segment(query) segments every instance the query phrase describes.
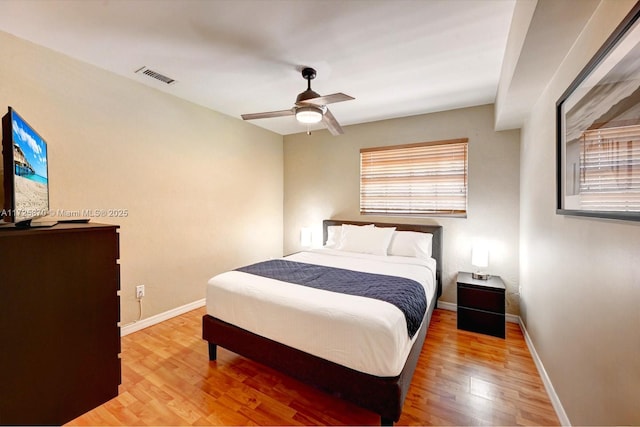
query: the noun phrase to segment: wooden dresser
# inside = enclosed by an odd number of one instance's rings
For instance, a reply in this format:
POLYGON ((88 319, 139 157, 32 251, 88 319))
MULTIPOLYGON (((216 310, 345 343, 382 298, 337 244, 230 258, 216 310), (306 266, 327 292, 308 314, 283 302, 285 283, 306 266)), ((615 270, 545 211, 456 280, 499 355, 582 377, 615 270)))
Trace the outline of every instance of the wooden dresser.
POLYGON ((118 387, 121 381, 120 360, 119 297, 117 293, 120 287, 119 240, 118 226, 90 224, 59 224, 50 228, 16 229, 0 228, 0 424, 18 425, 22 424, 61 425, 118 395, 118 387))

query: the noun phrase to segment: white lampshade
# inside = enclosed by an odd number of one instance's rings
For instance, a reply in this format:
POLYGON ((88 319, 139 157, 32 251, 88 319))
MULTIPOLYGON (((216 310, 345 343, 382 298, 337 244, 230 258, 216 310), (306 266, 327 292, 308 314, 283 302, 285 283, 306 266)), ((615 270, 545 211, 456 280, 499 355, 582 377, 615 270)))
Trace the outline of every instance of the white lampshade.
POLYGON ((488 248, 484 245, 474 245, 472 249, 472 254, 471 261, 472 265, 480 268, 484 268, 488 266, 488 262, 489 254, 488 248))
POLYGON ((471 274, 474 279, 486 280, 491 276, 481 270, 488 266, 488 262, 489 254, 488 247, 484 244, 475 244, 472 248, 471 264, 477 268, 477 270, 471 274))
POLYGON ((323 116, 322 111, 319 107, 311 106, 307 106, 303 107, 298 107, 296 110, 296 119, 301 123, 310 124, 317 123, 321 121, 323 116))

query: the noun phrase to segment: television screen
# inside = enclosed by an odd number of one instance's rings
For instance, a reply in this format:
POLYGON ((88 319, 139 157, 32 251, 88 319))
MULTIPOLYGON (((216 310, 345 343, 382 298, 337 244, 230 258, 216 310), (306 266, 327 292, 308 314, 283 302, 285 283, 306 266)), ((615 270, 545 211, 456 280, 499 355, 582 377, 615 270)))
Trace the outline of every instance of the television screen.
POLYGON ((9 112, 3 118, 3 131, 4 181, 5 205, 4 214, 10 221, 19 222, 47 215, 49 210, 48 172, 47 159, 47 145, 44 139, 13 109, 9 106, 9 112))

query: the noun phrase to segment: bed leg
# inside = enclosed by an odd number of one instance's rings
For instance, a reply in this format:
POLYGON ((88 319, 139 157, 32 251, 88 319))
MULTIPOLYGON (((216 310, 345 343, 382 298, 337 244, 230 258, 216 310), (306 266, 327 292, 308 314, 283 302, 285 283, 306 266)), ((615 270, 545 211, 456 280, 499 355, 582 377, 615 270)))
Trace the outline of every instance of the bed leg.
POLYGON ((381 416, 380 423, 381 426, 393 426, 394 422, 392 419, 381 416))
POLYGON ((213 343, 209 342, 208 344, 209 360, 211 361, 215 361, 217 358, 217 345, 213 343))

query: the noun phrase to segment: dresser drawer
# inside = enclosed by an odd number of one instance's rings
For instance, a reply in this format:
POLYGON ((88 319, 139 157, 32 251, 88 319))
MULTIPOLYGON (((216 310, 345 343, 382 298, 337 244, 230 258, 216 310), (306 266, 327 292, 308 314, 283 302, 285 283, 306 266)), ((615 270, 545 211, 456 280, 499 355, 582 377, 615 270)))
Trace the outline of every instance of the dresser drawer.
POLYGON ((460 329, 486 334, 502 338, 505 338, 505 316, 500 314, 493 313, 485 311, 472 309, 458 306, 457 317, 457 328, 460 329))
POLYGON ((481 289, 461 284, 458 284, 458 291, 457 300, 458 306, 460 306, 472 308, 503 314, 505 313, 505 306, 504 291, 489 289, 485 288, 481 289))

